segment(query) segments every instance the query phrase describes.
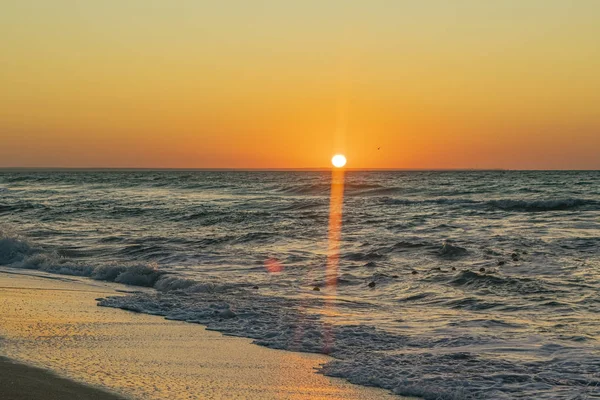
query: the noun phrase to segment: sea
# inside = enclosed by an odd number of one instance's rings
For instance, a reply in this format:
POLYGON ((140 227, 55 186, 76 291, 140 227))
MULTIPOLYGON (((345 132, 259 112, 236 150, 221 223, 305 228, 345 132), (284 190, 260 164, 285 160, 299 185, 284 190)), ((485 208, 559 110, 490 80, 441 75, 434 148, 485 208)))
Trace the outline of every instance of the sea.
POLYGON ((317 372, 362 385, 382 387, 399 394, 434 399, 600 399, 600 171, 345 171, 338 243, 331 244, 332 171, 86 170, 0 170, 0 265, 120 283, 124 288, 147 287, 123 296, 100 299, 98 304, 200 324, 224 334, 252 338, 256 344, 278 349, 328 354, 333 358, 317 372), (335 261, 335 277, 331 280, 331 262, 335 261))

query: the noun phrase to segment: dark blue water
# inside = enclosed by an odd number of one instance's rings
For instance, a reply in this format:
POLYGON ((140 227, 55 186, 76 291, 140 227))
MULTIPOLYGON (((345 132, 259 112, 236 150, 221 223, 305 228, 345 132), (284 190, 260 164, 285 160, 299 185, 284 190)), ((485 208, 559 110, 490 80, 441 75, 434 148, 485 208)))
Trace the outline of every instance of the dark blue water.
POLYGON ((328 246, 330 174, 326 172, 91 171, 0 171, 0 264, 157 288, 156 293, 104 300, 103 305, 126 308, 204 324, 229 334, 251 337, 266 346, 302 351, 327 352, 339 360, 326 365, 322 372, 363 384, 382 386, 404 394, 416 394, 429 398, 600 398, 600 172, 348 172, 346 176, 338 283, 334 293, 324 285, 328 246))

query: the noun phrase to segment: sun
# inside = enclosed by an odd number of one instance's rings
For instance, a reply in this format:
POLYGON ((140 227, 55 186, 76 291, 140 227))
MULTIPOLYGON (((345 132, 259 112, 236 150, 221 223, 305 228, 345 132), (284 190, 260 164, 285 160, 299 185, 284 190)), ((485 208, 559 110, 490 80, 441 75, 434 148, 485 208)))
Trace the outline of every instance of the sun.
POLYGON ((331 161, 334 167, 339 168, 341 168, 345 166, 347 161, 345 156, 341 154, 338 154, 334 155, 331 161))

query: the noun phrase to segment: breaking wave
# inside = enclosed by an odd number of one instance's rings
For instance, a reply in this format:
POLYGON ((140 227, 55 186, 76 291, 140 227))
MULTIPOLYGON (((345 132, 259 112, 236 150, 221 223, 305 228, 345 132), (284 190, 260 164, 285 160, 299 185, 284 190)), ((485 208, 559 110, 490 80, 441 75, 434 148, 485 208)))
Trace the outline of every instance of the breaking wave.
POLYGON ((136 286, 152 287, 165 275, 164 271, 159 271, 157 266, 152 264, 146 265, 113 265, 109 264, 94 266, 76 262, 71 259, 61 256, 55 252, 48 252, 41 248, 33 245, 27 240, 17 235, 0 232, 0 265, 15 268, 37 270, 45 272, 66 275, 88 277, 97 280, 113 282, 136 286))

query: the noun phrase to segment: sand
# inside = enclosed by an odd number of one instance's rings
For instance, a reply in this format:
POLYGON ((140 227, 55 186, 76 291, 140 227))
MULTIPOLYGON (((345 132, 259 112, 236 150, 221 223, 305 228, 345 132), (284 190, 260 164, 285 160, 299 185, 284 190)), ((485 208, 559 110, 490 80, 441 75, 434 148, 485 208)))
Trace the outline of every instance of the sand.
POLYGON ((86 386, 57 376, 45 370, 17 363, 13 361, 0 357, 0 399, 5 400, 24 400, 35 399, 58 400, 64 399, 81 400, 122 400, 123 398, 116 395, 86 386))
MULTIPOLYGON (((400 399, 383 390, 352 385, 340 379, 326 377, 314 372, 319 365, 329 360, 326 356, 296 353, 269 349, 254 345, 248 339, 228 337, 195 324, 166 320, 161 317, 96 306, 95 298, 123 294, 117 290, 136 290, 128 287, 76 278, 0 268, 0 354, 23 363, 43 368, 69 379, 136 399, 336 399, 400 399)), ((9 366, 3 361, 2 373, 4 380, 0 380, 0 398, 5 399, 7 393, 16 393, 15 385, 25 388, 28 381, 32 390, 39 390, 39 396, 20 397, 45 399, 56 398, 108 399, 110 395, 61 380, 42 371, 9 366), (60 396, 56 390, 91 390, 84 397, 60 396), (5 384, 7 379, 15 384, 5 384)))

